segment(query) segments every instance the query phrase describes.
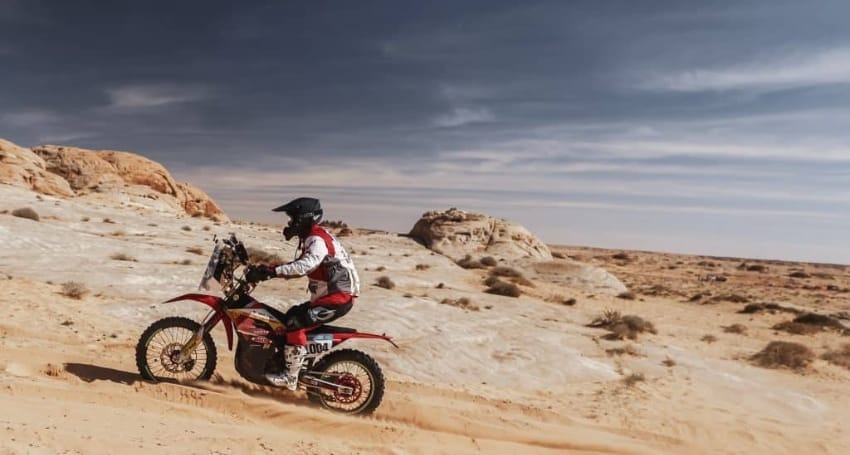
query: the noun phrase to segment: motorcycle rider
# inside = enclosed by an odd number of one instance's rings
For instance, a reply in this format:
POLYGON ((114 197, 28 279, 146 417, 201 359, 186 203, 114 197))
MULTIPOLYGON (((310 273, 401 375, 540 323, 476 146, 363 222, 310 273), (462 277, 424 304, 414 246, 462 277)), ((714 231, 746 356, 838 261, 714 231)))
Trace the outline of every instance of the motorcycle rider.
POLYGON ((359 278, 352 260, 340 242, 319 224, 323 215, 320 200, 301 196, 271 211, 283 212, 291 219, 282 232, 287 241, 293 237, 298 236, 300 254, 294 261, 280 265, 266 265, 250 266, 246 272, 246 279, 251 282, 257 282, 276 277, 293 278, 307 275, 309 280, 310 301, 291 307, 286 313, 284 322, 287 328, 284 355, 286 369, 282 373, 266 373, 266 380, 277 386, 284 386, 293 391, 297 389, 299 373, 303 365, 306 354, 306 330, 336 320, 349 312, 359 291, 359 278))

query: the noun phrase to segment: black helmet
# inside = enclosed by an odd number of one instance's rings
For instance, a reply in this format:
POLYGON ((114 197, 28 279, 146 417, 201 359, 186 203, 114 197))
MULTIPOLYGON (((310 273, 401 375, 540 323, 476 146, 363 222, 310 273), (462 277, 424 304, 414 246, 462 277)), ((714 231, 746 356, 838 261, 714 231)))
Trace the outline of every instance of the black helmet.
POLYGON ((297 235, 303 238, 309 234, 311 227, 319 223, 322 219, 323 211, 319 200, 314 198, 302 197, 293 200, 272 210, 275 212, 284 212, 289 216, 290 220, 288 224, 282 231, 286 241, 297 235))

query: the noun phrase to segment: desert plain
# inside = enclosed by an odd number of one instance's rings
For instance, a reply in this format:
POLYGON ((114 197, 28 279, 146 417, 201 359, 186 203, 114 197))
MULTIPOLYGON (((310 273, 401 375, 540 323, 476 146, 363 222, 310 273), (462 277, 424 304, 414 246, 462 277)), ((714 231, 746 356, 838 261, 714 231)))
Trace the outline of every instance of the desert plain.
MULTIPOLYGON (((615 454, 850 453, 849 352, 850 266, 550 245, 548 257, 493 257, 485 250, 461 259, 432 250, 407 234, 339 226, 334 228, 359 269, 363 290, 353 310, 336 324, 393 336, 400 348, 377 342, 352 342, 378 360, 388 381, 382 405, 371 417, 345 417, 310 405, 302 395, 249 384, 236 374, 221 328, 213 332, 218 349, 218 370, 212 381, 181 384, 151 383, 139 378, 133 352, 141 331, 157 319, 176 314, 200 320, 206 308, 193 302, 161 303, 174 296, 196 290, 215 236, 234 233, 255 251, 287 260, 295 254, 295 242, 284 242, 278 225, 229 220, 226 216, 182 212, 132 185, 119 184, 69 195, 51 194, 15 182, 0 185, 0 348, 0 453, 270 453, 323 454, 610 453, 615 454), (762 352, 772 342, 796 343, 803 347, 762 352), (511 292, 486 293, 497 280, 511 292)), ((261 284, 253 295, 282 310, 306 299, 305 280, 276 279, 261 284)))

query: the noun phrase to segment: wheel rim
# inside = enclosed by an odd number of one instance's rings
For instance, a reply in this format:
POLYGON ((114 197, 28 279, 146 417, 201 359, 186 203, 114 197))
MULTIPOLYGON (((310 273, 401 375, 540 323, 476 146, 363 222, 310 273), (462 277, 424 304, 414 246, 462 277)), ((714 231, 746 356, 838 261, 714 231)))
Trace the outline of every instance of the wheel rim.
POLYGON ((200 377, 207 362, 207 348, 202 341, 189 355, 189 359, 182 363, 177 362, 180 350, 193 337, 194 332, 186 328, 178 327, 167 327, 156 332, 149 338, 146 348, 146 359, 148 368, 153 377, 161 379, 192 380, 200 377))
POLYGON ((351 361, 344 361, 335 363, 325 370, 324 374, 328 374, 332 377, 326 379, 339 385, 352 388, 352 393, 344 393, 336 390, 332 395, 327 396, 323 396, 324 405, 329 408, 346 412, 352 412, 358 410, 367 404, 372 395, 374 381, 371 374, 367 368, 359 363, 351 361))

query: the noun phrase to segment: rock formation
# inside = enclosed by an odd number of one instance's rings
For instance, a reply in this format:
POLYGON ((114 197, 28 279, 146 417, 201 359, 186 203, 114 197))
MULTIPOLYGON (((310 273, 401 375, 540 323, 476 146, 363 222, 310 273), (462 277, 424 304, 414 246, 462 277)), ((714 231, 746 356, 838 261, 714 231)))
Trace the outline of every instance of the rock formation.
POLYGON ((157 200, 163 196, 191 216, 205 216, 225 220, 227 216, 208 195, 201 190, 187 183, 178 183, 162 165, 136 154, 118 151, 95 151, 72 147, 49 145, 37 146, 30 150, 0 139, 0 183, 28 188, 39 193, 64 197, 79 196, 94 192, 105 193, 124 192, 157 200))
POLYGON ((522 226, 506 220, 493 218, 482 214, 465 212, 456 208, 452 208, 446 211, 433 211, 425 213, 414 226, 408 235, 433 250, 457 260, 469 254, 474 256, 489 255, 507 259, 529 258, 547 260, 552 258, 549 248, 541 241, 522 226))

